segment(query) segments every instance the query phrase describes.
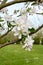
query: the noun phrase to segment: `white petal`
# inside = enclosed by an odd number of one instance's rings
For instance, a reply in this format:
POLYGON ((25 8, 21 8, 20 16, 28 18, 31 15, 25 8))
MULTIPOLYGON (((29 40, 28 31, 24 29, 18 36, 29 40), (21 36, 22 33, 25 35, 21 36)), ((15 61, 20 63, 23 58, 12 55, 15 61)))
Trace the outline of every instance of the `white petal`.
POLYGON ((21 30, 20 27, 17 27, 17 30, 21 30))
POLYGON ((18 39, 21 39, 22 35, 21 37, 21 33, 18 37, 18 39))

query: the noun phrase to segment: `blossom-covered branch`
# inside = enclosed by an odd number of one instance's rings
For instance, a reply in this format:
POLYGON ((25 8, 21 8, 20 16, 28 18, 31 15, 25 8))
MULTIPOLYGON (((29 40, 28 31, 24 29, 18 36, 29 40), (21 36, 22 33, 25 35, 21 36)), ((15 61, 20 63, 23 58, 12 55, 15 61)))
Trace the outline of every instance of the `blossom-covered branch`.
MULTIPOLYGON (((24 9, 23 12, 21 9, 20 14, 21 14, 23 15, 17 18, 18 19, 12 18, 13 16, 8 15, 7 10, 3 7, 6 7, 16 3, 26 2, 31 1, 29 0, 15 0, 17 1, 12 1, 4 4, 0 4, 0 9, 2 12, 3 13, 4 12, 5 13, 4 18, 5 22, 6 20, 8 31, 1 36, 0 37, 1 38, 2 38, 7 35, 10 31, 12 31, 14 32, 14 36, 17 37, 17 40, 12 41, 8 41, 5 43, 0 45, 0 49, 1 48, 8 45, 16 43, 22 41, 20 42, 24 43, 23 48, 24 48, 29 51, 30 51, 33 45, 34 40, 32 39, 31 35, 35 34, 36 33, 42 28, 43 28, 43 24, 40 26, 38 26, 40 27, 35 30, 33 26, 32 24, 31 26, 31 22, 29 25, 29 22, 27 14, 27 10, 24 9), (24 38, 25 38, 25 40, 21 40, 24 38), (3 8, 3 9, 2 10, 2 8, 3 8), (13 26, 13 27, 12 28, 12 26, 13 26), (12 29, 13 29, 14 30, 12 30, 12 29), (33 30, 34 30, 34 31, 33 32, 33 30)), ((33 12, 33 10, 29 12, 34 14, 35 13, 36 15, 36 11, 35 10, 33 12)), ((1 24, 0 25, 1 25, 0 28, 1 28, 3 23, 1 24)), ((37 0, 39 2, 41 0, 37 0)), ((3 0, 3 1, 4 1, 5 0, 3 0)), ((31 0, 32 1, 34 0, 31 0)), ((28 11, 29 11, 29 10, 28 9, 28 11)), ((1 32, 2 34, 2 31, 1 32)), ((36 0, 35 0, 35 1, 36 1, 36 0)))
MULTIPOLYGON (((10 45, 21 41, 21 39, 18 39, 18 40, 5 43, 1 45, 0 44, 0 48, 2 48, 8 45, 10 45)), ((40 27, 33 32, 28 34, 31 36, 33 34, 37 33, 42 27, 43 29, 43 25, 40 26, 40 27)), ((13 28, 11 29, 5 34, 1 37, 0 38, 1 38, 11 31, 13 28)))
MULTIPOLYGON (((38 27, 39 28, 34 31, 34 32, 28 34, 31 35, 37 33, 42 27, 43 29, 43 23, 42 25, 38 27)), ((4 34, 1 36, 0 37, 1 38, 2 38, 8 34, 14 27, 14 26, 4 34)))

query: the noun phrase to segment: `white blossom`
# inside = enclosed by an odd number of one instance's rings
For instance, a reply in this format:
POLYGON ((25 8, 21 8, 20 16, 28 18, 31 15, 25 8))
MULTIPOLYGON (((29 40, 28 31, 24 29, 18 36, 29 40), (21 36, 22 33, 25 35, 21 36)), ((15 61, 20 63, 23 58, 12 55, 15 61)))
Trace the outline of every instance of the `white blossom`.
POLYGON ((18 39, 21 39, 22 37, 22 35, 26 35, 27 36, 24 42, 25 43, 23 47, 24 48, 29 51, 30 51, 33 45, 34 40, 33 40, 31 36, 29 36, 30 31, 28 31, 28 28, 31 28, 31 24, 29 24, 28 18, 27 14, 24 14, 25 10, 24 12, 21 13, 23 13, 22 16, 21 16, 17 18, 16 19, 16 20, 13 19, 15 18, 12 18, 12 16, 7 14, 4 15, 4 18, 6 22, 7 22, 7 21, 11 23, 13 21, 14 20, 15 22, 12 23, 13 24, 14 23, 16 25, 13 30, 14 34, 14 36, 18 37, 18 39))
POLYGON ((24 48, 29 51, 30 51, 33 45, 34 40, 32 40, 32 37, 28 35, 25 41, 23 42, 25 43, 23 47, 24 48))
POLYGON ((21 33, 18 37, 18 39, 21 39, 22 37, 21 33))
POLYGON ((5 14, 4 17, 5 20, 10 22, 11 21, 13 20, 11 15, 5 14))
POLYGON ((22 34, 27 36, 25 41, 23 42, 25 43, 23 47, 24 48, 26 48, 24 49, 30 51, 33 45, 34 40, 33 40, 31 36, 29 36, 30 31, 28 31, 28 28, 31 28, 30 24, 28 23, 26 15, 24 15, 22 16, 15 21, 16 25, 16 27, 15 25, 13 32, 14 30, 14 36, 17 36, 19 40, 20 39, 22 38, 22 34))
POLYGON ((27 35, 31 32, 27 30, 29 29, 27 28, 31 28, 27 20, 27 19, 26 15, 24 15, 22 16, 15 21, 16 25, 14 29, 15 34, 17 32, 19 32, 21 35, 21 33, 25 35, 27 35))

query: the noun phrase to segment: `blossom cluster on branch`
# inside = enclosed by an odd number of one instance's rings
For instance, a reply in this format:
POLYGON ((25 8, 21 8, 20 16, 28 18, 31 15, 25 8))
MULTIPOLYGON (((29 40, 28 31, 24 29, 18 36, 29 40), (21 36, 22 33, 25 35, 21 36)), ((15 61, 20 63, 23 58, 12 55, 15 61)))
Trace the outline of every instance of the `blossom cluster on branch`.
MULTIPOLYGON (((14 36, 16 36, 18 39, 21 39, 21 42, 25 44, 21 47, 24 48, 29 51, 30 51, 33 45, 34 41, 30 35, 30 33, 31 31, 29 31, 33 29, 33 25, 31 26, 31 24, 29 24, 30 21, 28 21, 28 16, 27 16, 27 13, 25 9, 21 10, 20 13, 22 16, 18 17, 16 19, 12 17, 12 16, 7 13, 7 9, 6 8, 1 9, 0 11, 3 13, 4 13, 4 17, 3 18, 4 18, 4 23, 3 23, 2 22, 0 23, 0 34, 2 34, 3 30, 5 30, 4 35, 5 35, 7 29, 7 33, 9 30, 12 30, 14 32, 14 36), (5 27, 5 25, 7 25, 7 28, 5 27), (4 27, 3 26, 4 26, 4 27), (4 28, 4 29, 3 29, 4 28), (13 30, 12 29, 13 29, 13 30)), ((34 9, 32 9, 32 12, 33 14, 37 12, 34 9), (34 10, 34 11, 33 11, 34 10)), ((2 19, 2 17, 0 17, 0 21, 3 21, 2 19)), ((30 9, 27 9, 28 12, 30 9)), ((31 12, 31 11, 30 11, 31 12)))
MULTIPOLYGON (((5 20, 4 24, 2 23, 4 25, 8 24, 7 25, 7 30, 9 30, 14 26, 13 30, 12 31, 14 32, 14 36, 18 37, 18 39, 22 39, 22 35, 26 36, 24 41, 23 42, 24 43, 23 48, 25 48, 30 51, 33 45, 33 40, 31 36, 29 36, 30 31, 27 29, 31 29, 32 28, 31 25, 30 26, 27 20, 28 19, 27 14, 23 14, 23 15, 15 19, 10 15, 9 16, 6 12, 8 11, 5 9, 0 10, 5 13, 3 19, 4 17, 4 22, 5 20)), ((0 26, 1 29, 3 27, 1 26, 0 26)), ((1 33, 3 32, 2 30, 1 33)), ((20 41, 22 42, 22 40, 20 41)), ((6 31, 5 30, 5 32, 6 32, 6 31)))

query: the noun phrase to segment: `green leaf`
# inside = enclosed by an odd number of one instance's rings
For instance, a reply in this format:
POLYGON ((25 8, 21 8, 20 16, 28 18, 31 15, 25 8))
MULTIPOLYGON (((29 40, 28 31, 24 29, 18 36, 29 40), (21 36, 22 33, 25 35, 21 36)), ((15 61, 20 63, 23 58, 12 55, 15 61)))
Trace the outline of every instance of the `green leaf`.
POLYGON ((17 14, 19 11, 20 10, 14 10, 14 14, 17 14))
POLYGON ((32 8, 27 8, 26 10, 28 13, 31 9, 32 8))
POLYGON ((41 14, 43 15, 43 11, 41 14))
POLYGON ((1 23, 0 26, 1 28, 1 23))
POLYGON ((22 35, 22 42, 23 44, 27 36, 26 35, 22 35))
POLYGON ((19 10, 16 11, 19 12, 19 10))
POLYGON ((27 30, 31 32, 31 33, 35 31, 35 29, 33 28, 27 30))
POLYGON ((4 30, 3 26, 0 24, 0 27, 4 30))
POLYGON ((34 2, 30 5, 36 5, 36 3, 34 2))
POLYGON ((0 20, 0 22, 3 22, 5 20, 0 20))
POLYGON ((11 28, 13 25, 10 23, 8 23, 8 27, 11 28))
POLYGON ((14 12, 15 15, 17 13, 15 9, 14 12))
POLYGON ((1 16, 0 18, 0 22, 3 22, 5 20, 2 20, 1 16))
POLYGON ((17 16, 17 17, 21 16, 21 14, 17 16))

